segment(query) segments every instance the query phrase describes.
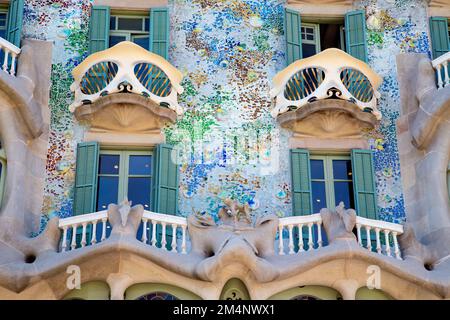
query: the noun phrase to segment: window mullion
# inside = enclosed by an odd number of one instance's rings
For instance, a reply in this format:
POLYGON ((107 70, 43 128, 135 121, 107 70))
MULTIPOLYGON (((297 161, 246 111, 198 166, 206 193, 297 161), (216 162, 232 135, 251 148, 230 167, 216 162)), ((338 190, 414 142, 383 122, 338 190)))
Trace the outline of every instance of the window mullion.
POLYGON ((122 202, 125 198, 126 194, 124 191, 124 179, 125 167, 124 154, 121 150, 121 152, 119 152, 120 158, 119 181, 119 188, 118 203, 122 202))
POLYGON ((333 172, 332 167, 332 158, 328 156, 325 159, 325 174, 326 186, 327 204, 327 208, 332 209, 336 207, 335 203, 334 190, 333 172))

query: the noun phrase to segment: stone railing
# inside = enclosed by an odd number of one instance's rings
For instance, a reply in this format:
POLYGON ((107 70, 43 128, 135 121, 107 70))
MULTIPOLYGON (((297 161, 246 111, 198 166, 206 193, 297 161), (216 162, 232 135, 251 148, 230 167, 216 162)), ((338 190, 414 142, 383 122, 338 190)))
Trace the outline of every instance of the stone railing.
POLYGON ((108 218, 107 210, 102 211, 89 214, 79 215, 59 220, 59 228, 62 229, 61 251, 67 251, 104 241, 106 238, 106 233, 108 218), (98 230, 102 230, 100 236, 98 230))
MULTIPOLYGON (((156 213, 148 211, 144 211, 142 215, 140 232, 139 233, 139 240, 146 244, 172 252, 187 253, 187 220, 185 217, 156 213)), ((110 230, 108 211, 106 210, 88 214, 80 215, 62 219, 59 222, 59 227, 62 232, 60 251, 68 251, 102 242, 109 236, 110 230)))
POLYGON ((450 85, 450 81, 448 67, 448 63, 450 59, 450 52, 447 52, 447 53, 439 57, 432 61, 432 65, 433 67, 436 71, 437 81, 437 85, 438 89, 440 89, 450 85))
POLYGON ((4 63, 2 65, 2 70, 10 74, 11 75, 15 76, 16 72, 16 64, 17 58, 21 51, 21 49, 17 47, 13 44, 6 40, 0 37, 0 56, 3 61, 0 61, 0 63, 4 63))
POLYGON ((185 254, 187 253, 186 246, 186 241, 187 219, 183 217, 156 213, 148 211, 144 211, 142 219, 143 228, 141 240, 143 243, 169 251, 185 254), (180 230, 180 235, 178 234, 177 230, 180 230))
MULTIPOLYGON (((143 210, 137 224, 141 226, 133 236, 143 243, 165 251, 184 254, 188 253, 188 242, 187 235, 188 223, 185 217, 156 213, 143 210)), ((303 216, 292 216, 279 219, 277 234, 275 241, 276 250, 279 255, 290 255, 308 251, 316 250, 327 244, 327 236, 323 227, 323 216, 319 213, 303 216)), ((105 241, 111 232, 109 222, 115 229, 114 221, 110 217, 107 210, 98 212, 66 218, 59 220, 59 227, 62 233, 60 251, 68 251, 96 244, 105 241)), ((362 247, 379 254, 401 259, 400 250, 397 237, 403 233, 403 225, 365 218, 356 216, 356 224, 349 228, 354 228, 358 244, 362 247)))
POLYGON ((90 55, 72 71, 74 79, 71 89, 75 94, 75 98, 69 110, 73 113, 77 107, 94 102, 102 96, 122 92, 134 93, 148 98, 161 106, 167 107, 173 110, 180 116, 184 110, 178 105, 178 95, 184 91, 180 83, 183 77, 181 72, 160 56, 149 51, 129 41, 124 41, 111 48, 90 55))
POLYGON ((322 247, 323 242, 322 239, 322 219, 320 214, 314 214, 306 216, 295 216, 282 218, 279 220, 278 233, 278 252, 280 255, 289 254, 293 254, 305 251, 313 250, 322 247), (285 231, 288 230, 287 241, 285 241, 284 236, 285 231), (304 236, 298 236, 299 232, 304 236), (297 237, 293 234, 297 232, 297 237))
POLYGON ((356 221, 357 237, 359 245, 366 248, 371 251, 375 249, 378 254, 383 254, 390 257, 394 257, 401 260, 400 249, 398 243, 397 236, 403 234, 403 225, 383 221, 364 218, 357 216, 356 221))
POLYGON ((382 81, 381 77, 377 74, 365 63, 336 48, 330 48, 311 57, 295 61, 276 75, 273 79, 273 84, 270 93, 271 98, 275 100, 275 105, 271 112, 273 117, 291 110, 297 109, 311 102, 329 98, 334 98, 349 101, 357 105, 362 111, 372 113, 379 121, 381 114, 377 108, 377 99, 381 96, 377 90, 382 81))

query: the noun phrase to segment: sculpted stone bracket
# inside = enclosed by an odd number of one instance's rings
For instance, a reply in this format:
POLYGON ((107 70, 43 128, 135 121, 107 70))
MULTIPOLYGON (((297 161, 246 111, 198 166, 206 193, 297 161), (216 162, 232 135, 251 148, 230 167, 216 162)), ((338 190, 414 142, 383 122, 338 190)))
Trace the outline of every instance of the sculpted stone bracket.
POLYGON ((153 101, 142 96, 131 93, 120 93, 122 94, 109 95, 98 98, 94 103, 82 105, 75 109, 74 114, 78 121, 89 125, 90 131, 103 132, 149 133, 159 133, 166 123, 174 123, 177 118, 176 112, 168 108, 162 107, 153 101))
POLYGON ((294 137, 314 137, 324 139, 351 138, 361 138, 366 131, 371 130, 377 127, 379 122, 373 114, 364 112, 352 103, 342 100, 328 99, 330 100, 321 100, 310 103, 293 111, 287 112, 282 114, 277 117, 277 121, 282 127, 290 129, 294 133, 294 137))

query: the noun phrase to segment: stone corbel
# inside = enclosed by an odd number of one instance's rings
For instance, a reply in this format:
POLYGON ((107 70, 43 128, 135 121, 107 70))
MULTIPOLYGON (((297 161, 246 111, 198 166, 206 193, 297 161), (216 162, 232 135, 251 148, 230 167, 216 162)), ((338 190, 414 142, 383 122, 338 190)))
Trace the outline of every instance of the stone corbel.
POLYGON ((339 239, 348 239, 356 241, 356 237, 353 232, 356 222, 356 211, 352 209, 345 209, 343 202, 340 202, 338 206, 333 210, 325 208, 321 209, 320 213, 323 223, 324 228, 326 232, 328 240, 331 243, 339 239))

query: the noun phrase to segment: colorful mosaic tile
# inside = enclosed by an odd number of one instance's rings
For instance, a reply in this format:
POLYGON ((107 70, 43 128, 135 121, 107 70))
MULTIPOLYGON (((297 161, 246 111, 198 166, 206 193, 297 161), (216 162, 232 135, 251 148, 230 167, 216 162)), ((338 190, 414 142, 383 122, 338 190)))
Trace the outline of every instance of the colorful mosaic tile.
MULTIPOLYGON (((188 158, 181 167, 179 215, 185 215, 198 211, 216 214, 224 197, 231 197, 250 204, 254 215, 272 213, 285 217, 292 214, 288 152, 287 144, 290 133, 279 127, 269 113, 271 103, 269 95, 270 79, 285 66, 283 23, 284 0, 170 0, 171 38, 169 60, 184 73, 183 85, 185 89, 180 102, 187 110, 183 118, 174 125, 165 129, 167 140, 173 143, 186 143, 193 150, 199 146, 208 151, 207 156, 188 158), (253 145, 240 149, 236 137, 256 135, 253 145), (277 159, 279 166, 271 167, 271 159, 277 159), (236 161, 228 161, 231 151, 236 161), (250 158, 257 153, 257 163, 250 158), (223 137, 219 145, 217 136, 223 137)), ((81 140, 84 128, 75 122, 67 109, 73 98, 69 88, 72 81, 70 70, 86 57, 89 12, 92 0, 26 0, 24 36, 54 41, 51 98, 51 129, 47 161, 47 178, 43 208, 42 226, 52 214, 64 217, 72 215, 75 154, 76 143, 81 140)), ((366 9, 368 27, 369 63, 383 78, 380 104, 383 120, 379 129, 366 135, 374 152, 379 206, 382 220, 401 221, 405 216, 401 184, 396 131, 396 121, 399 116, 399 91, 396 78, 395 55, 402 52, 420 52, 429 54, 429 42, 427 36, 427 22, 425 2, 417 0, 364 0, 356 3, 357 7, 366 9)))

